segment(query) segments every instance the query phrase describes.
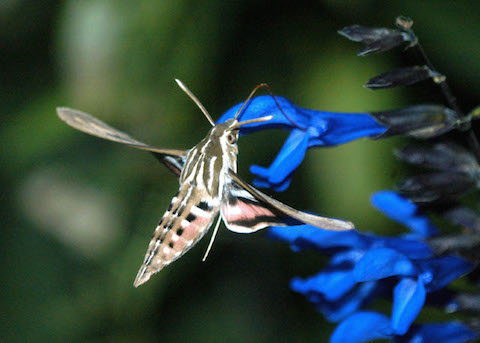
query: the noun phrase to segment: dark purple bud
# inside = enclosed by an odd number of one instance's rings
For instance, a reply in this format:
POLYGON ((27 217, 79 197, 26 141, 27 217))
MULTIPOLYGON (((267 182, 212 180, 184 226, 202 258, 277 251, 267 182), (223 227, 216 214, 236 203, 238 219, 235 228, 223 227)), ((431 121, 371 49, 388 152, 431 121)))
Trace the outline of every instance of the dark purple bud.
POLYGON ((398 190, 400 194, 408 198, 412 201, 418 203, 427 203, 451 201, 469 190, 475 186, 475 181, 472 176, 466 173, 452 172, 443 172, 432 174, 415 176, 407 179, 397 185, 398 190))
POLYGON ((394 29, 369 27, 360 25, 352 25, 342 29, 337 32, 347 38, 353 41, 358 42, 363 42, 368 44, 378 40, 382 39, 400 31, 394 29))
POLYGON ((458 310, 462 310, 472 312, 476 312, 480 313, 480 294, 462 293, 456 296, 454 300, 458 307, 458 310))
MULTIPOLYGON (((477 339, 480 335, 480 318, 478 317, 474 317, 464 321, 476 334, 478 336, 476 337, 477 339)), ((474 339, 473 337, 472 339, 474 339)))
POLYGON ((370 114, 378 121, 389 129, 376 138, 381 138, 396 135, 407 135, 412 137, 425 139, 437 136, 449 131, 456 127, 459 123, 459 119, 455 112, 447 107, 435 105, 418 105, 405 108, 387 111, 373 112, 370 114))
POLYGON ((362 48, 357 51, 357 56, 366 56, 370 54, 378 53, 390 50, 404 43, 406 34, 401 32, 396 33, 398 34, 393 34, 380 40, 378 40, 366 45, 362 48))
POLYGON ((399 69, 389 72, 384 73, 380 75, 370 79, 365 85, 365 87, 374 90, 378 89, 393 88, 395 87, 412 85, 421 81, 427 80, 427 79, 438 76, 432 72, 427 66, 414 66, 399 69))
POLYGON ((429 146, 421 146, 409 145, 395 152, 396 157, 408 163, 428 168, 456 172, 461 172, 470 173, 474 175, 479 171, 479 167, 474 156, 462 147, 452 143, 439 143, 429 146))
POLYGON ((360 56, 365 56, 369 54, 383 52, 394 48, 406 42, 414 42, 416 38, 409 33, 400 31, 395 29, 366 27, 359 25, 351 25, 353 26, 346 27, 339 31, 338 33, 353 41, 366 43, 366 46, 361 49, 356 54, 360 56))
POLYGON ((480 218, 475 212, 468 208, 463 206, 457 206, 447 211, 444 215, 445 218, 452 223, 469 229, 473 232, 480 234, 480 218))
POLYGON ((459 253, 463 256, 462 251, 466 251, 477 252, 477 254, 480 254, 480 235, 476 234, 458 234, 456 235, 448 235, 433 238, 428 241, 429 244, 435 253, 439 255, 449 253, 459 253))

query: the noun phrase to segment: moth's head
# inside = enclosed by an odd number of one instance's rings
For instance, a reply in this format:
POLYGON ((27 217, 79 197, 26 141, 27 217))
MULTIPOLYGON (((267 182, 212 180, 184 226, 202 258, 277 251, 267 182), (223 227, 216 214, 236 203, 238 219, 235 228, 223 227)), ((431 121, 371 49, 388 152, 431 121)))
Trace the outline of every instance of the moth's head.
POLYGON ((238 122, 234 119, 230 119, 222 123, 216 124, 214 128, 212 128, 211 133, 211 138, 217 138, 223 146, 236 146, 238 138, 239 131, 238 122))
POLYGON ((220 139, 227 143, 229 145, 235 145, 238 139, 239 131, 241 126, 246 124, 266 121, 271 120, 274 116, 267 116, 253 119, 240 122, 235 118, 229 119, 223 123, 217 124, 214 131, 218 134, 220 139))

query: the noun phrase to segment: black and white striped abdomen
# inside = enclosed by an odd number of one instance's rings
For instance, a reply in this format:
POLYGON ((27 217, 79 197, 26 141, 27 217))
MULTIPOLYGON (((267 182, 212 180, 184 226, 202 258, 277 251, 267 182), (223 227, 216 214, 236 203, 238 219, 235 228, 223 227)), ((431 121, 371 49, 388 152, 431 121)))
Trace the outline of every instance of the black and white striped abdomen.
POLYGON ((147 250, 143 264, 139 271, 134 284, 136 287, 145 282, 155 273, 160 271, 164 267, 179 258, 191 248, 194 244, 198 242, 208 230, 219 210, 219 203, 208 196, 204 190, 189 185, 185 185, 180 188, 178 195, 172 199, 171 203, 155 230, 147 250))

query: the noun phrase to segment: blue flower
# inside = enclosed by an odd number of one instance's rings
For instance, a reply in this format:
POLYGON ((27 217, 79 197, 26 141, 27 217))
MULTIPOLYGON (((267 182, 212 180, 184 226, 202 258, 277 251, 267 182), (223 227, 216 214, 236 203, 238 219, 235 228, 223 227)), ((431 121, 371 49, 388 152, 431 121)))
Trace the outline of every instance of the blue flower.
POLYGON ((420 238, 426 238, 439 234, 438 230, 424 214, 422 214, 418 206, 407 199, 392 191, 381 191, 372 195, 371 200, 373 206, 393 220, 405 226, 411 230, 413 235, 415 235, 420 238))
MULTIPOLYGON (((453 111, 445 107, 432 105, 420 105, 380 112, 362 113, 340 113, 320 111, 301 108, 282 97, 260 96, 251 100, 240 115, 240 120, 247 120, 269 115, 273 116, 272 121, 253 123, 242 126, 241 133, 246 134, 265 129, 279 128, 292 131, 275 159, 269 167, 251 166, 250 170, 256 177, 253 182, 256 187, 271 187, 277 191, 283 191, 289 186, 292 174, 304 159, 307 149, 314 147, 333 146, 346 143, 359 138, 381 138, 396 135, 407 135, 419 138, 428 138, 440 135, 459 126, 460 121, 453 111)), ((240 103, 225 112, 218 121, 220 123, 234 117, 244 103, 240 103)))
POLYGON ((380 280, 395 276, 401 280, 394 287, 393 305, 391 323, 392 328, 396 334, 405 334, 425 304, 427 293, 436 291, 443 288, 455 279, 470 271, 474 266, 461 258, 453 256, 448 256, 426 259, 409 259, 404 255, 392 249, 370 249, 358 262, 353 269, 354 279, 358 282, 368 282, 380 280))
MULTIPOLYGON (((276 97, 278 106, 272 96, 260 96, 251 100, 242 113, 240 119, 246 120, 268 115, 272 115, 273 119, 267 122, 249 124, 242 126, 241 133, 245 134, 265 129, 278 128, 290 130, 290 135, 273 163, 267 168, 253 165, 250 170, 256 177, 253 183, 259 187, 271 187, 278 191, 286 189, 289 185, 293 171, 300 165, 308 148, 320 146, 333 146, 364 137, 375 137, 385 132, 387 128, 367 113, 337 113, 304 109, 293 104, 288 100, 282 97, 276 97)), ((223 114, 218 122, 222 122, 234 117, 242 105, 242 103, 233 107, 223 114)))
MULTIPOLYGON (((335 322, 344 321, 341 325, 353 325, 363 321, 357 321, 354 316, 374 298, 380 296, 388 297, 393 291, 393 304, 391 318, 378 320, 376 330, 367 330, 359 336, 360 342, 373 335, 377 338, 400 337, 411 332, 412 324, 425 304, 428 294, 442 289, 455 279, 470 271, 474 266, 462 258, 455 256, 435 256, 430 246, 421 239, 437 234, 437 229, 416 205, 394 192, 384 191, 372 195, 372 203, 390 217, 408 227, 412 232, 402 237, 381 237, 356 231, 336 232, 323 230, 307 225, 284 228, 277 227, 270 230, 271 237, 288 241, 294 250, 307 249, 318 249, 333 256, 326 268, 316 275, 304 279, 295 277, 290 284, 294 291, 304 294, 328 320, 335 322), (346 318, 353 318, 350 322, 345 322, 346 318)), ((372 318, 384 315, 368 313, 367 317, 374 322, 372 318)), ((363 327, 351 330, 363 330, 363 327)))
POLYGON ((354 343, 367 342, 373 340, 392 338, 396 343, 460 343, 470 341, 479 337, 471 328, 461 323, 457 322, 436 323, 419 325, 414 325, 403 335, 397 335, 391 327, 389 318, 381 313, 373 312, 357 312, 338 325, 331 337, 330 343, 341 343, 345 342, 354 343))
POLYGON ((328 252, 333 253, 330 263, 326 268, 316 275, 305 279, 297 278, 293 279, 291 285, 292 289, 303 294, 331 321, 339 321, 361 308, 387 286, 376 281, 383 279, 379 275, 412 275, 417 270, 400 262, 395 265, 380 265, 377 269, 374 264, 368 270, 372 275, 357 270, 356 266, 361 261, 372 256, 371 251, 393 250, 393 247, 398 250, 398 255, 408 256, 407 260, 432 257, 432 252, 429 246, 423 242, 408 239, 384 237, 379 237, 354 231, 340 232, 334 232, 323 230, 307 225, 285 228, 274 228, 270 230, 272 237, 289 241, 294 250, 313 248, 328 252), (362 278, 370 277, 372 280, 363 280, 362 278))
POLYGON ((390 338, 393 336, 393 332, 390 326, 389 318, 381 314, 374 312, 357 312, 344 320, 342 323, 338 325, 331 337, 330 342, 333 343, 341 343, 345 342, 354 343, 367 342, 371 340, 390 338))
MULTIPOLYGON (((435 174, 414 176, 397 185, 398 192, 385 191, 374 194, 371 200, 373 205, 390 218, 408 228, 410 232, 394 237, 384 237, 355 231, 341 232, 326 231, 307 225, 270 229, 271 237, 289 242, 293 250, 316 249, 331 256, 328 265, 316 275, 305 278, 296 277, 291 282, 291 289, 304 295, 331 321, 339 323, 330 339, 332 343, 361 342, 386 338, 399 343, 459 343, 478 338, 478 320, 469 322, 470 326, 456 322, 434 323, 418 325, 414 323, 426 303, 443 307, 447 310, 478 310, 479 297, 475 294, 464 294, 445 288, 455 279, 471 271, 475 266, 461 256, 478 260, 478 215, 452 202, 462 194, 478 185, 478 143, 474 131, 468 131, 471 152, 450 143, 439 143, 429 147, 408 147, 397 153, 398 157, 406 162, 436 170, 435 174), (458 235, 442 236, 426 215, 426 209, 443 210, 441 214, 452 223, 461 225, 471 231, 458 235), (391 315, 364 310, 375 297, 393 297, 391 315)), ((272 121, 255 123, 242 128, 242 134, 268 128, 282 128, 292 132, 270 167, 251 166, 251 171, 256 177, 254 184, 261 187, 271 187, 278 191, 288 188, 292 174, 302 161, 307 150, 312 147, 338 145, 363 137, 378 139, 395 135, 402 135, 422 139, 438 137, 454 129, 469 130, 472 115, 464 116, 450 92, 444 76, 433 68, 412 29, 413 20, 399 16, 396 22, 398 29, 372 28, 355 25, 346 28, 339 32, 352 40, 366 43, 359 54, 363 55, 385 51, 406 43, 408 48, 417 47, 426 65, 411 66, 384 73, 369 80, 365 87, 373 89, 387 88, 410 85, 430 78, 440 85, 449 106, 420 104, 404 108, 370 113, 332 113, 299 108, 286 99, 262 96, 252 100, 240 115, 242 121, 268 115, 273 117, 272 121)), ((242 103, 227 111, 218 122, 234 117, 242 103)))

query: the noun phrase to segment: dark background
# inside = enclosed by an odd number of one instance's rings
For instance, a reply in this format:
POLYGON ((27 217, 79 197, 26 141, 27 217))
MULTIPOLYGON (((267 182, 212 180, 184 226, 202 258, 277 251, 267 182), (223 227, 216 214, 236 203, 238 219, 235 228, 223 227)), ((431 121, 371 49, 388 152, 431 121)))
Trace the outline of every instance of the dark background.
MULTIPOLYGON (((426 82, 410 88, 373 92, 361 87, 371 77, 407 63, 401 50, 362 59, 354 55, 359 46, 339 36, 336 31, 347 25, 393 26, 396 15, 407 15, 415 19, 415 30, 436 67, 446 75, 462 107, 468 111, 475 105, 480 88, 480 11, 469 1, 371 1, 208 2, 176 1, 62 1, 2 0, 0 6, 0 104, 1 127, 0 170, 2 227, 0 231, 0 336, 2 342, 254 342, 325 342, 333 327, 301 296, 290 292, 289 281, 293 276, 313 275, 327 260, 313 252, 294 253, 283 243, 271 241, 264 232, 251 235, 229 233, 223 226, 207 262, 201 262, 208 238, 137 290, 131 286, 154 228, 178 188, 178 181, 148 154, 90 137, 65 126, 55 115, 55 106, 68 106, 89 112, 155 146, 188 149, 203 138, 210 126, 200 112, 172 80, 176 77, 185 82, 215 118, 241 100, 259 83, 268 82, 276 94, 287 97, 301 107, 335 111, 356 111, 381 110, 423 102, 443 102, 435 87, 426 82)), ((406 173, 391 156, 391 149, 400 139, 380 141, 361 140, 341 147, 311 150, 288 191, 275 197, 299 208, 354 221, 360 230, 390 233, 401 230, 369 206, 368 196, 375 190, 388 189, 406 173)), ((249 164, 269 165, 287 134, 270 130, 240 139, 240 174, 250 181, 249 164)))

